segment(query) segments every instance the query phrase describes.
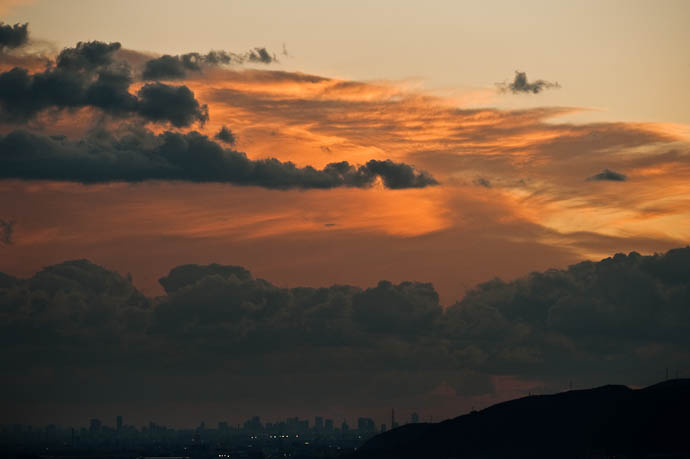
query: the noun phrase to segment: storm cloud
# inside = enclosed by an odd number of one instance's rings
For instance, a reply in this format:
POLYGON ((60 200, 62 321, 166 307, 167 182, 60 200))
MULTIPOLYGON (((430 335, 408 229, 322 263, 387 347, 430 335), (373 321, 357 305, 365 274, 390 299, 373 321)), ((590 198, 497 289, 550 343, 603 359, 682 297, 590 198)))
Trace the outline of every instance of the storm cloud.
POLYGON ((257 47, 243 54, 239 54, 222 51, 211 51, 205 55, 195 52, 178 55, 164 55, 147 61, 142 72, 142 80, 165 80, 182 79, 188 76, 190 72, 201 72, 204 67, 248 63, 257 63, 268 64, 277 62, 275 55, 271 54, 264 47, 257 47))
POLYGON ((75 47, 63 49, 57 57, 53 66, 42 72, 32 73, 19 66, 0 74, 0 116, 5 122, 21 123, 36 117, 40 112, 50 109, 60 110, 93 107, 115 117, 136 116, 152 122, 167 122, 176 127, 184 127, 196 122, 202 123, 209 119, 207 106, 199 104, 192 91, 185 86, 174 86, 158 83, 144 85, 135 96, 128 91, 133 79, 129 65, 125 62, 115 60, 114 55, 122 46, 118 43, 94 42, 79 42, 75 47))
MULTIPOLYGON (((0 274, 0 336, 8 345, 0 347, 0 360, 18 379, 38 368, 55 369, 54 388, 69 388, 75 371, 90 373, 107 387, 84 397, 167 397, 209 397, 218 402, 240 397, 260 397, 273 403, 285 403, 293 397, 346 399, 353 394, 363 403, 375 403, 394 397, 413 397, 445 383, 462 395, 487 394, 494 390, 489 378, 506 375, 528 381, 541 380, 545 387, 558 387, 571 378, 580 386, 616 381, 642 385, 654 380, 660 366, 685 369, 690 365, 690 310, 690 247, 652 256, 618 254, 599 262, 583 262, 565 269, 535 273, 508 283, 497 279, 478 285, 458 302, 444 310, 431 283, 382 281, 370 289, 347 286, 283 288, 256 277, 240 266, 186 265, 175 268, 160 280, 167 294, 153 300, 139 293, 129 279, 81 259, 45 268, 28 280, 0 274), (150 387, 143 383, 153 370, 169 381, 179 378, 185 383, 150 387), (118 374, 137 378, 136 391, 130 393, 118 374), (112 373, 103 379, 104 362, 112 373), (270 388, 280 381, 279 395, 270 388), (212 381, 223 381, 216 393, 212 381)), ((40 381, 29 379, 20 396, 42 398, 40 381)), ((4 382, 3 398, 18 392, 4 382)), ((71 389, 57 396, 70 398, 71 389)))
POLYGON ((11 25, 0 22, 0 52, 7 48, 8 49, 13 49, 21 47, 27 44, 29 39, 28 27, 28 23, 11 25))
MULTIPOLYGON (((180 180, 196 182, 211 182, 258 186, 275 189, 325 189, 339 187, 368 188, 380 179, 385 187, 392 189, 419 188, 436 185, 436 180, 425 171, 416 171, 412 166, 387 160, 383 161, 371 160, 358 167, 347 162, 331 163, 321 170, 307 166, 301 168, 290 162, 282 162, 276 159, 251 160, 243 153, 221 147, 218 143, 195 131, 183 134, 167 131, 158 135, 146 130, 133 131, 118 137, 102 129, 81 140, 71 141, 61 136, 47 137, 23 131, 14 131, 0 138, 0 178, 59 180, 92 183, 120 181, 133 182, 148 180, 180 180)), ((146 100, 148 87, 153 91, 168 89, 157 83, 145 86, 139 93, 142 100, 146 100)), ((148 115, 153 119, 157 117, 155 104, 148 115)), ((164 94, 161 98, 177 96, 164 94)))
POLYGON ((618 181, 620 182, 628 180, 626 175, 606 168, 599 173, 589 177, 587 180, 592 181, 618 181))
POLYGON ((510 91, 515 94, 524 93, 531 93, 536 94, 545 89, 551 89, 560 88, 559 82, 551 82, 541 79, 531 82, 528 81, 527 76, 525 72, 515 71, 515 76, 512 82, 508 83, 497 83, 497 85, 501 91, 505 92, 510 91))

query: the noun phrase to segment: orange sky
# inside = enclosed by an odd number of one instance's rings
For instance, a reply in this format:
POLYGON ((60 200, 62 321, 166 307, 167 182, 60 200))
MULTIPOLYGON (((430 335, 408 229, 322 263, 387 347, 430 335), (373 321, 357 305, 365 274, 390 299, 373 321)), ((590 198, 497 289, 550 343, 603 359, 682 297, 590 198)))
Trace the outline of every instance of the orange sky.
MULTIPOLYGON (((389 190, 377 185, 370 189, 279 191, 229 185, 153 182, 138 184, 79 185, 72 183, 0 181, 0 216, 16 221, 14 244, 2 248, 0 271, 26 276, 47 264, 81 257, 133 275, 136 284, 148 293, 161 292, 155 280, 177 264, 215 262, 240 265, 280 285, 375 284, 379 279, 432 281, 446 304, 455 301, 473 284, 497 276, 512 278, 533 270, 560 267, 582 259, 604 257, 619 251, 653 252, 686 245, 690 235, 690 149, 687 125, 654 123, 566 123, 558 119, 582 110, 576 107, 550 107, 509 110, 462 107, 456 98, 445 98, 393 81, 357 82, 291 72, 235 68, 213 68, 184 81, 209 108, 210 122, 194 128, 211 136, 226 124, 239 138, 235 148, 254 159, 271 157, 320 168, 331 162, 344 160, 361 164, 372 158, 403 161, 432 173, 442 185, 425 189, 389 190), (626 175, 627 181, 596 181, 587 179, 607 168, 626 175)), ((104 120, 86 109, 44 116, 30 126, 44 133, 62 133, 76 137, 104 120)))

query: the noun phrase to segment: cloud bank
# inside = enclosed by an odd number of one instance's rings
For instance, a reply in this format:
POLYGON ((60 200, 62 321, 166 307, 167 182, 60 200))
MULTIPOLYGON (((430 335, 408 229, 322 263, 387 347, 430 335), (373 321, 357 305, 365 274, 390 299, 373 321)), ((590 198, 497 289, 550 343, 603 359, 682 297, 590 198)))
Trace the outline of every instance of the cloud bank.
MULTIPOLYGON (((61 136, 43 136, 23 131, 14 131, 0 138, 0 178, 73 181, 84 183, 98 183, 118 181, 137 182, 148 180, 180 180, 196 182, 211 182, 258 186, 275 189, 325 189, 339 187, 368 188, 380 179, 385 187, 390 189, 421 188, 439 184, 432 176, 423 171, 416 171, 412 166, 387 160, 371 160, 360 166, 354 166, 345 161, 326 165, 321 171, 307 165, 301 168, 290 162, 282 162, 276 159, 251 160, 243 153, 221 147, 218 143, 195 131, 184 134, 167 131, 157 135, 147 130, 140 130, 118 137, 99 129, 83 140, 71 141, 61 136)), ((155 120, 158 115, 154 107, 148 115, 155 120)), ((164 86, 153 86, 157 90, 168 91, 164 86)))
POLYGON ((690 290, 690 247, 652 256, 618 254, 599 262, 583 262, 563 270, 550 270, 507 282, 497 279, 478 285, 457 303, 444 310, 433 286, 429 283, 380 281, 376 287, 364 289, 343 285, 320 288, 283 288, 257 278, 240 266, 186 265, 175 268, 160 280, 167 294, 157 299, 145 298, 128 279, 82 259, 48 267, 27 280, 0 274, 0 329, 3 342, 0 361, 15 377, 2 381, 4 401, 55 398, 70 401, 75 392, 68 389, 78 374, 105 385, 95 392, 85 387, 82 402, 93 400, 130 402, 140 397, 196 403, 209 397, 219 403, 232 402, 242 397, 279 405, 299 396, 323 404, 324 400, 360 398, 359 403, 379 405, 428 393, 443 383, 463 397, 494 393, 493 379, 506 376, 523 381, 541 381, 542 387, 559 387, 572 379, 580 386, 615 381, 641 385, 655 379, 660 366, 685 369, 690 367, 690 315, 686 304, 690 290), (55 384, 48 393, 40 393, 41 380, 28 378, 39 368, 56 372, 55 384), (124 375, 138 380, 139 384, 123 384, 124 375), (15 386, 26 375, 26 387, 15 386), (170 383, 155 385, 162 378, 170 383))

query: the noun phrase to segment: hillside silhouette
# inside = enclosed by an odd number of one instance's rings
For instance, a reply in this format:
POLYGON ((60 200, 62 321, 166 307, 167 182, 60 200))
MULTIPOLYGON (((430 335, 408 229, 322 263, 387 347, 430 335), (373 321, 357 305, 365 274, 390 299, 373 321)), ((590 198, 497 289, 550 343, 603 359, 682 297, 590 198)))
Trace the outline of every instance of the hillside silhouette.
POLYGON ((485 409, 436 424, 425 423, 409 424, 377 436, 366 442, 354 456, 359 459, 370 458, 529 458, 660 457, 690 457, 690 379, 675 379, 637 390, 618 385, 610 385, 587 390, 578 390, 549 395, 530 396, 498 404, 485 409))

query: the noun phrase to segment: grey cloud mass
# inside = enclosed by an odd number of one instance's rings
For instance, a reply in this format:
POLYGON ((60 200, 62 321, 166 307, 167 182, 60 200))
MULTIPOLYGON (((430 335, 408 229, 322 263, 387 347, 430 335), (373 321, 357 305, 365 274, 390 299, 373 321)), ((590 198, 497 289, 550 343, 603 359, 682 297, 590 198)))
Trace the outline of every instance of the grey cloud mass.
POLYGON ((502 92, 510 91, 515 94, 524 93, 531 93, 536 94, 545 89, 551 89, 560 88, 559 82, 551 82, 540 79, 532 82, 528 81, 526 73, 522 72, 516 71, 513 81, 509 83, 498 83, 497 85, 502 92))
POLYGON ((128 63, 114 60, 114 55, 121 47, 119 43, 79 42, 75 47, 62 49, 52 67, 42 72, 32 73, 22 67, 15 67, 8 71, 0 74, 0 119, 8 122, 19 123, 28 121, 44 110, 53 109, 60 110, 93 107, 115 117, 138 116, 147 121, 169 123, 176 127, 184 127, 196 122, 202 123, 208 120, 208 109, 196 100, 193 93, 185 86, 172 86, 161 83, 151 83, 143 86, 135 96, 128 91, 133 79, 128 63))
MULTIPOLYGON (((62 136, 47 137, 19 130, 0 137, 0 178, 76 181, 83 183, 95 183, 119 181, 136 182, 147 180, 180 180, 196 182, 212 182, 259 186, 274 189, 325 189, 339 187, 369 188, 379 179, 389 189, 420 188, 437 184, 436 180, 425 171, 416 171, 412 166, 387 160, 370 160, 365 165, 357 166, 345 162, 331 163, 320 171, 309 166, 300 168, 290 162, 282 162, 276 159, 251 160, 243 153, 221 147, 218 143, 195 131, 183 134, 167 131, 158 135, 140 128, 118 137, 104 130, 98 130, 82 140, 72 141, 62 136)), ((139 93, 142 100, 147 99, 146 89, 167 91, 167 87, 159 87, 158 83, 145 86, 139 93)), ((155 120, 158 116, 154 104, 148 116, 155 120)), ((174 94, 164 97, 178 97, 174 94)))
POLYGON ((618 254, 599 262, 583 262, 565 269, 534 273, 509 283, 497 279, 478 285, 459 302, 444 310, 431 283, 383 281, 367 290, 342 284, 324 288, 281 288, 237 266, 187 265, 177 267, 160 280, 167 294, 155 299, 144 297, 126 278, 82 259, 48 267, 27 280, 0 274, 0 363, 14 376, 1 382, 3 400, 91 400, 150 400, 223 402, 247 398, 285 404, 295 397, 315 403, 330 399, 380 404, 397 397, 411 397, 430 392, 443 382, 462 395, 492 394, 491 376, 510 376, 518 380, 541 381, 545 387, 558 387, 573 378, 580 387, 614 381, 640 385, 653 381, 660 367, 690 368, 690 247, 652 256, 618 254), (75 374, 86 375, 98 390, 72 391, 75 374), (35 375, 37 371, 52 374, 49 390, 35 375))
POLYGON ((587 180, 592 181, 626 181, 627 177, 625 174, 619 173, 609 169, 604 169, 599 173, 589 177, 587 180))
POLYGON ((29 39, 28 27, 28 23, 11 25, 0 22, 0 52, 6 49, 13 49, 21 47, 27 44, 29 39))

